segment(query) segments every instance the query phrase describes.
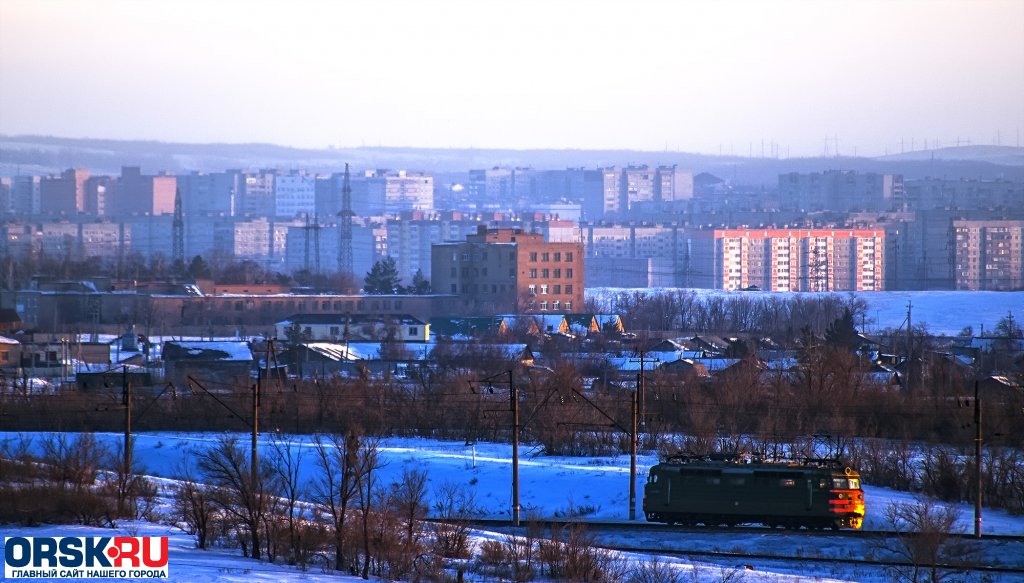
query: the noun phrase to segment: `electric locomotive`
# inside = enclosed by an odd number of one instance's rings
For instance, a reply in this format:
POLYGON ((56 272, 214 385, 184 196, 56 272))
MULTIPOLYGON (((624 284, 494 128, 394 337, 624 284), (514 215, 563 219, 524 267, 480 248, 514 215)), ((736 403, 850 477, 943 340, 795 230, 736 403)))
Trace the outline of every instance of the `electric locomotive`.
POLYGON ((742 457, 737 454, 715 454, 706 456, 672 455, 650 469, 643 495, 643 510, 647 521, 689 525, 733 525, 749 523, 788 528, 858 528, 862 526, 865 508, 859 472, 834 460, 807 459, 800 462, 770 462, 742 457))

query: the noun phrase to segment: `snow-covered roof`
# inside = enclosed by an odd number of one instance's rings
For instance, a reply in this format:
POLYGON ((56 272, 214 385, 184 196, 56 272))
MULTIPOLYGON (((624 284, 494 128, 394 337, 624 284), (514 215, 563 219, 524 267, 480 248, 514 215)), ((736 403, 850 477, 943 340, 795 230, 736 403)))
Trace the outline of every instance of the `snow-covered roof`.
POLYGON ((243 341, 168 341, 164 343, 163 356, 165 360, 232 361, 253 361, 253 356, 249 344, 243 341))
POLYGON ((21 343, 18 340, 3 336, 0 336, 0 344, 17 345, 21 343))

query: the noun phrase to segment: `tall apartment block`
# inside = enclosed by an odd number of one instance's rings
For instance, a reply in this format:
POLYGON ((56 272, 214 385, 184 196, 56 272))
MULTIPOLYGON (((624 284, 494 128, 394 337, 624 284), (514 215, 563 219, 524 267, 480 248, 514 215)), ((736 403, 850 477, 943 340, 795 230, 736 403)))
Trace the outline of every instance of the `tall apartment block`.
POLYGON ((116 184, 111 203, 107 205, 108 210, 115 211, 117 215, 152 215, 171 214, 174 210, 174 202, 177 186, 177 180, 175 176, 165 175, 143 175, 139 167, 122 167, 121 175, 116 184))
POLYGON ((82 169, 68 169, 58 176, 49 176, 41 179, 39 186, 40 210, 46 214, 71 216, 85 211, 85 183, 89 176, 89 171, 82 169))
POLYGON ((953 225, 955 244, 955 262, 954 273, 956 290, 988 290, 1003 291, 1024 289, 1024 221, 1008 220, 954 220, 953 225))
POLYGON ((582 308, 584 280, 583 247, 581 243, 546 243, 540 233, 526 233, 521 229, 489 229, 482 225, 476 234, 467 236, 466 241, 440 244, 432 246, 432 288, 435 293, 459 295, 464 313, 482 315, 505 313, 569 313, 582 308))
POLYGON ((241 183, 244 178, 239 170, 228 170, 230 171, 208 173, 195 171, 189 174, 177 177, 177 185, 181 192, 183 211, 187 218, 207 214, 223 216, 233 216, 238 208, 238 202, 242 188, 241 183))
POLYGON ((672 166, 651 167, 645 165, 641 166, 614 167, 603 170, 603 213, 607 215, 623 214, 644 203, 668 203, 688 200, 693 197, 693 178, 692 171, 672 166))
POLYGON ((800 174, 795 172, 779 175, 778 188, 782 204, 787 208, 797 208, 805 211, 826 210, 841 212, 857 210, 889 210, 900 206, 905 198, 903 175, 868 173, 849 171, 832 170, 821 173, 800 174))
POLYGON ((315 177, 302 172, 293 171, 287 174, 280 174, 276 176, 274 188, 274 216, 284 218, 304 217, 315 213, 315 177))
POLYGON ((885 231, 880 229, 721 229, 694 231, 691 236, 692 258, 691 262, 692 276, 699 287, 730 290, 757 289, 782 292, 803 291, 880 291, 885 289, 885 231))

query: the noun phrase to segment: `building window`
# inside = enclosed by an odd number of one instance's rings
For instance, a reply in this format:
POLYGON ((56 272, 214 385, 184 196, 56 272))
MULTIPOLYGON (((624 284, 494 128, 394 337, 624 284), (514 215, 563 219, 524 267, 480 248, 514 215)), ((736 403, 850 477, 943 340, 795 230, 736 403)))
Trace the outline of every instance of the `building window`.
POLYGON ((553 294, 558 295, 562 294, 561 293, 561 285, 557 284, 553 286, 553 294))
POLYGON ((468 261, 469 259, 469 254, 467 253, 462 253, 462 261, 468 261))
POLYGON ((561 269, 556 268, 555 270, 554 268, 553 274, 555 279, 561 278, 561 269))
POLYGON ((321 304, 321 310, 325 311, 329 311, 330 309, 330 302, 328 301, 323 301, 321 304))
POLYGON ((566 252, 566 262, 572 262, 573 260, 573 253, 571 252, 566 252))
POLYGON ((556 300, 552 302, 552 310, 554 311, 558 311, 560 306, 560 301, 556 300))
POLYGON ((573 277, 573 269, 571 268, 567 268, 566 271, 566 278, 572 279, 573 277))
POLYGON ((542 252, 542 261, 544 262, 548 262, 550 259, 550 255, 548 252, 544 252, 543 254, 542 252))
POLYGON ((570 296, 573 292, 573 287, 570 283, 565 286, 565 293, 570 296))
POLYGON ((540 302, 540 310, 542 311, 546 311, 548 308, 548 303, 547 301, 544 301, 540 302))
POLYGON ((534 262, 538 261, 537 260, 537 253, 535 252, 530 252, 529 255, 529 261, 534 262))
POLYGON ((410 326, 408 329, 408 334, 411 338, 412 337, 418 336, 418 327, 416 326, 410 326))
POLYGON ((536 295, 536 285, 530 285, 528 286, 528 290, 530 295, 536 295))
POLYGON ((537 278, 537 269, 533 268, 532 267, 529 271, 529 276, 532 280, 537 278))
POLYGON ((458 293, 457 292, 457 284, 452 283, 450 286, 450 290, 452 294, 458 293))
POLYGON ((335 337, 339 335, 340 331, 339 327, 337 326, 331 326, 329 330, 330 330, 329 333, 330 335, 335 337))
POLYGON ((548 285, 546 284, 542 284, 540 290, 541 288, 541 294, 544 295, 548 294, 548 285))
POLYGON ((561 254, 560 252, 556 252, 555 254, 554 252, 554 261, 557 262, 561 261, 561 254))
POLYGON ((550 277, 550 270, 545 268, 546 269, 542 269, 542 278, 544 278, 546 279, 550 277))
POLYGON ((510 278, 514 278, 515 276, 515 272, 514 268, 509 268, 509 276, 510 278))
POLYGON ((568 301, 564 303, 564 309, 566 312, 570 312, 572 309, 572 303, 568 301))

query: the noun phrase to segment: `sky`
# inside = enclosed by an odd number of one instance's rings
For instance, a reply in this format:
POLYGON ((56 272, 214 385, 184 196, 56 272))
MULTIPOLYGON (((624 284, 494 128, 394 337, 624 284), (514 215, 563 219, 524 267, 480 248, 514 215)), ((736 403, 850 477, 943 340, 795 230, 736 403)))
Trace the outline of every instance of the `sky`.
POLYGON ((237 143, 262 142, 308 148, 367 146, 630 149, 778 156, 877 155, 960 143, 1018 145, 1024 125, 1024 0, 695 1, 395 0, 312 1, 208 0, 0 0, 0 134, 237 143))

